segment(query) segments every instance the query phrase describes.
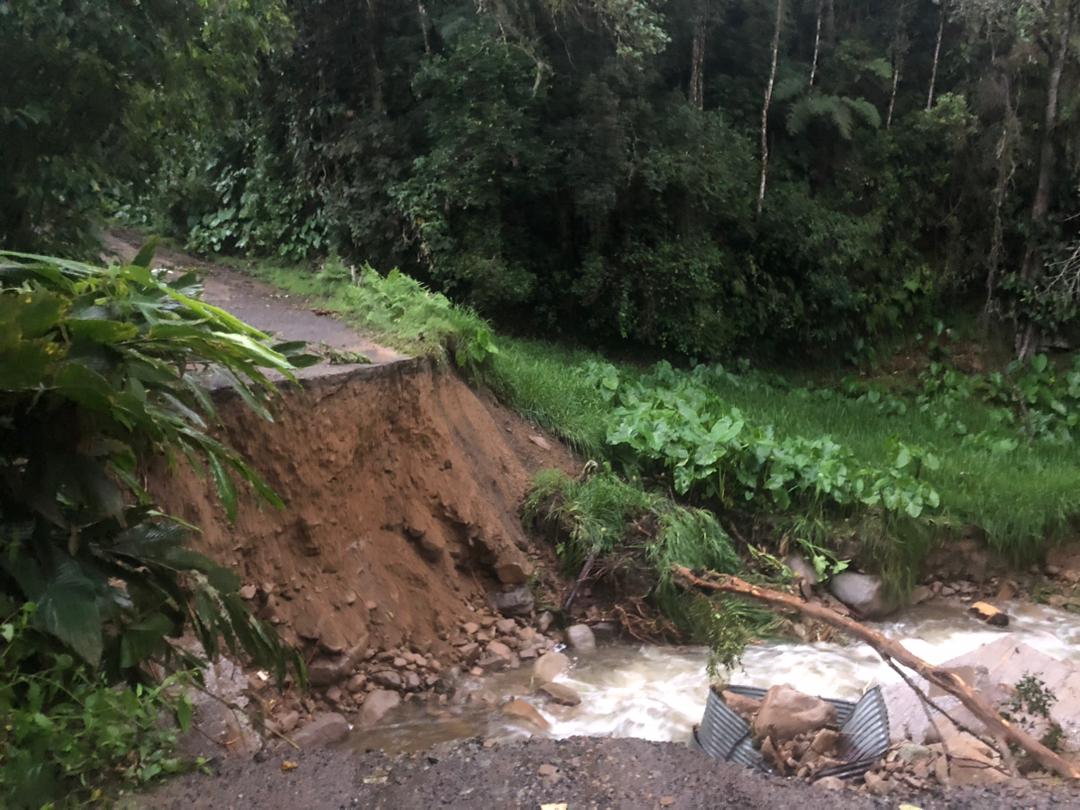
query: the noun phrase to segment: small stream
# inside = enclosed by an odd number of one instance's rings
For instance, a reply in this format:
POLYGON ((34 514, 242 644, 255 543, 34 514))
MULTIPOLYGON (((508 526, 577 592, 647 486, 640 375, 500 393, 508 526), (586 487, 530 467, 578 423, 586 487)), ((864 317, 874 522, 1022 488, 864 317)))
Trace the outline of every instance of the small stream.
MULTIPOLYGON (((389 714, 382 725, 354 733, 354 745, 360 749, 378 748, 393 751, 419 751, 441 742, 478 736, 500 738, 524 736, 530 733, 501 716, 497 706, 510 697, 522 697, 533 703, 551 724, 550 736, 559 738, 577 735, 631 737, 660 741, 688 741, 694 724, 700 722, 709 683, 706 671, 707 653, 704 648, 613 643, 576 659, 571 672, 559 679, 581 694, 581 705, 566 708, 530 698, 531 667, 464 682, 454 705, 442 707, 405 704, 389 714)), ((909 609, 900 619, 875 624, 876 628, 931 663, 941 663, 999 638, 1003 632, 1052 657, 1080 662, 1080 616, 1045 606, 1016 603, 1002 606, 1013 617, 1009 629, 990 628, 965 614, 962 604, 928 605, 909 609)), ((900 679, 868 645, 823 643, 764 643, 747 649, 740 668, 730 675, 730 682, 766 687, 787 682, 804 692, 855 700, 867 685, 892 683, 900 679)))

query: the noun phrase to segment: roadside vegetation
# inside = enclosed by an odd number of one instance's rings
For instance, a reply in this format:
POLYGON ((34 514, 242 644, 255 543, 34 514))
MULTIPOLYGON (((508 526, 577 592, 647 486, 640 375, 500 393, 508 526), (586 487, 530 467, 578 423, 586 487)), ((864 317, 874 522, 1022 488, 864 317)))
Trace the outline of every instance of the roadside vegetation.
POLYGON ((282 646, 273 630, 253 618, 238 592, 238 576, 188 547, 192 527, 161 512, 140 482, 151 460, 190 465, 214 481, 225 513, 232 515, 248 488, 276 506, 281 502, 240 455, 210 436, 215 418, 210 382, 230 388, 266 418, 277 390, 268 372, 291 376, 294 366, 309 361, 297 345, 271 345, 267 336, 199 299, 200 287, 191 274, 167 282, 150 271, 151 250, 145 250, 130 265, 105 268, 65 260, 0 252, 0 583, 0 805, 37 808, 60 800, 74 804, 125 786, 138 785, 190 765, 170 755, 177 729, 186 730, 192 712, 186 688, 197 685, 204 662, 225 650, 285 678, 289 668, 301 679, 304 667, 296 655, 282 646))

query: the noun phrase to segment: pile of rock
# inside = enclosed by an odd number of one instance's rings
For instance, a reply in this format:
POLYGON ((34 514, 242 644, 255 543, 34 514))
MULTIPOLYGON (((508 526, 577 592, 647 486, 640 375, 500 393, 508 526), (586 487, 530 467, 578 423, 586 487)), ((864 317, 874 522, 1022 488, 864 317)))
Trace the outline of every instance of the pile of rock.
POLYGON ((533 661, 553 647, 555 642, 521 619, 503 618, 487 615, 465 622, 447 639, 454 649, 457 660, 461 666, 475 676, 482 676, 485 672, 519 668, 523 662, 533 661))
POLYGON ((771 687, 761 701, 729 691, 722 691, 721 696, 726 704, 750 725, 754 742, 769 765, 782 775, 794 775, 800 778, 812 779, 819 771, 841 764, 838 754, 840 736, 837 726, 837 713, 835 707, 820 698, 803 693, 786 684, 771 687))
POLYGON ((907 793, 913 790, 925 790, 935 786, 984 786, 1009 781, 1010 777, 997 752, 982 741, 965 732, 960 732, 945 721, 949 728, 946 741, 931 744, 903 743, 893 748, 888 755, 864 776, 864 790, 875 795, 883 796, 894 792, 907 793))

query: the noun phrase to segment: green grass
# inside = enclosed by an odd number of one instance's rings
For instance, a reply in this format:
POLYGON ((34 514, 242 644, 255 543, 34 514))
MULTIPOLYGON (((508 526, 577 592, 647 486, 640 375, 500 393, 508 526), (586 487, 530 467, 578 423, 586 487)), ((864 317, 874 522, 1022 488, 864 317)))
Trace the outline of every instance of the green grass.
MULTIPOLYGON (((1050 542, 1070 532, 1070 518, 1080 514, 1080 453, 1075 446, 1038 442, 1022 443, 1010 453, 994 453, 986 446, 967 442, 949 428, 937 428, 932 413, 923 413, 911 407, 904 415, 884 415, 867 403, 841 398, 820 398, 764 386, 717 383, 717 394, 755 419, 775 425, 783 434, 808 436, 829 435, 867 464, 883 464, 889 437, 933 451, 941 461, 940 469, 924 471, 923 476, 940 494, 942 502, 941 522, 959 530, 968 523, 985 531, 990 544, 1019 562, 1033 558, 1050 542)), ((971 435, 994 428, 988 407, 976 401, 964 401, 956 414, 968 427, 971 435)))
MULTIPOLYGON (((922 475, 939 492, 943 507, 932 519, 941 537, 971 524, 985 531, 990 544, 1019 562, 1035 558, 1046 545, 1071 533, 1070 519, 1080 514, 1080 453, 1075 446, 1041 442, 1023 443, 1009 453, 994 452, 985 444, 967 442, 950 428, 936 426, 933 414, 912 407, 902 415, 885 415, 871 404, 840 396, 821 396, 753 374, 718 377, 711 384, 715 393, 759 425, 772 425, 780 436, 831 437, 869 466, 887 467, 890 437, 935 453, 941 466, 922 475)), ((607 362, 601 355, 541 341, 498 337, 498 352, 485 355, 475 375, 508 405, 558 435, 583 454, 595 458, 609 457, 606 441, 612 407, 596 381, 596 367, 607 362)), ((344 268, 331 266, 317 274, 288 267, 248 264, 252 273, 289 291, 311 297, 386 344, 408 353, 439 355, 462 334, 473 334, 487 326, 478 316, 426 291, 418 284, 400 275, 390 292, 366 284, 352 285, 344 268)), ((955 414, 973 434, 994 429, 990 408, 976 400, 964 400, 955 414)), ((628 364, 619 364, 618 373, 623 382, 639 378, 643 372, 628 364)), ((911 551, 921 554, 924 544, 911 540, 911 551)))

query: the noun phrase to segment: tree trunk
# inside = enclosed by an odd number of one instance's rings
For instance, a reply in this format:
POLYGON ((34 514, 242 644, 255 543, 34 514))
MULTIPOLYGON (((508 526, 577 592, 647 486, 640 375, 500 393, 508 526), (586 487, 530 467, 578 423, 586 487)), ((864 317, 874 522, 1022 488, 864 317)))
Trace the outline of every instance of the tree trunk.
POLYGON ((1004 115, 1000 137, 995 145, 996 179, 992 195, 993 213, 993 223, 990 247, 987 260, 988 268, 983 320, 985 327, 989 328, 990 318, 994 315, 996 287, 1004 249, 1004 226, 1002 214, 1004 202, 1015 174, 1016 164, 1014 152, 1021 126, 1014 104, 1011 78, 1006 67, 1002 71, 1002 82, 1004 93, 1004 115))
POLYGON ((930 111, 933 106, 938 68, 946 14, 945 0, 941 0, 939 23, 932 63, 932 69, 927 99, 926 110, 930 111))
POLYGON ((772 608, 798 612, 836 628, 871 646, 887 661, 891 659, 914 671, 929 682, 957 698, 963 706, 982 722, 993 736, 999 736, 1027 751, 1040 765, 1069 779, 1080 779, 1079 771, 1024 730, 1010 724, 956 673, 932 665, 908 651, 905 647, 875 631, 818 603, 806 602, 794 595, 753 585, 733 576, 708 572, 699 577, 683 566, 673 565, 672 570, 676 580, 685 587, 708 591, 717 591, 747 597, 764 603, 772 608))
POLYGON ((768 145, 768 116, 775 83, 778 61, 778 55, 783 14, 783 0, 776 0, 776 14, 771 53, 771 64, 768 80, 765 91, 761 119, 761 173, 756 207, 756 211, 759 216, 763 207, 767 183, 769 150, 768 145))
MULTIPOLYGON (((1056 126, 1060 83, 1067 59, 1072 22, 1071 3, 1066 3, 1062 12, 1059 45, 1052 58, 1050 73, 1048 80, 1037 184, 1032 206, 1028 242, 1021 270, 1021 278, 1030 284, 1037 281, 1042 271, 1042 260, 1041 242, 1044 237, 1046 222, 1050 207, 1052 179, 1055 161, 1054 148, 1054 133, 1056 126)), ((1022 360, 1030 357, 1036 350, 1039 336, 1037 326, 1030 321, 1018 337, 1017 354, 1022 360)))
POLYGON ((425 5, 423 0, 417 0, 417 6, 423 38, 425 54, 430 55, 432 52, 430 33, 430 19, 425 5))
POLYGON ((907 16, 908 2, 901 2, 897 12, 896 28, 892 45, 893 57, 893 73, 891 90, 886 119, 886 130, 890 129, 894 114, 899 85, 901 80, 905 57, 909 46, 906 30, 907 24, 907 16))
POLYGON ((813 88, 815 81, 819 58, 821 38, 823 9, 824 5, 823 0, 818 0, 816 8, 816 18, 815 35, 812 60, 811 68, 809 76, 809 86, 813 88))
POLYGON ((689 92, 691 104, 698 110, 703 110, 703 71, 706 41, 707 17, 707 9, 706 0, 699 0, 698 6, 694 21, 694 30, 692 42, 690 83, 689 92))
POLYGON ((382 115, 385 111, 384 92, 384 79, 382 70, 379 63, 377 47, 378 37, 378 14, 375 6, 376 0, 367 0, 366 5, 368 20, 368 26, 369 76, 371 88, 372 110, 382 115))

